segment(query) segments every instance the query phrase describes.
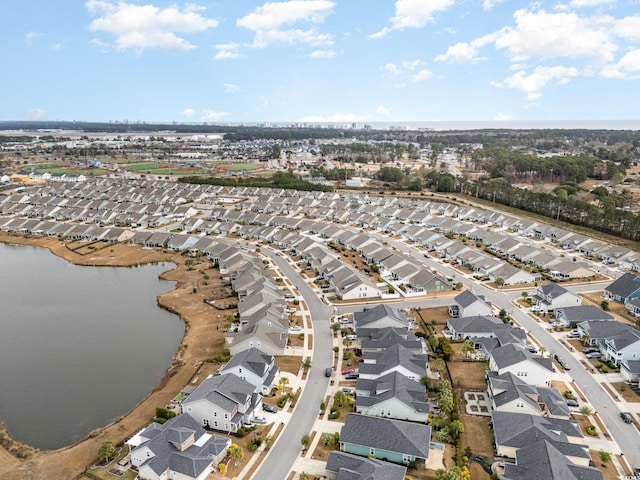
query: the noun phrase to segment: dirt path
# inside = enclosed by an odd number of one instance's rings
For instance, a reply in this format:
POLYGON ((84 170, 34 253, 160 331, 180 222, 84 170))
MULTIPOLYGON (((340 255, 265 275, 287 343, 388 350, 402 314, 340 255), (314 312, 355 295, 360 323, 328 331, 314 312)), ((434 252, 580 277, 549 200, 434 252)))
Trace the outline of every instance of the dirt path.
POLYGON ((197 371, 197 367, 202 361, 221 355, 225 315, 203 301, 212 295, 213 289, 220 287, 217 271, 212 270, 208 259, 193 259, 194 265, 185 266, 186 258, 174 252, 147 249, 137 246, 117 245, 88 250, 84 248, 72 251, 81 244, 65 244, 58 239, 40 238, 25 239, 0 233, 0 242, 32 245, 47 248, 53 253, 75 264, 88 265, 128 266, 154 262, 172 262, 176 265, 175 269, 163 273, 162 278, 176 282, 175 289, 158 297, 158 304, 179 315, 186 324, 185 334, 173 362, 160 383, 149 396, 127 414, 115 420, 113 424, 94 431, 83 441, 73 446, 53 451, 37 451, 25 460, 18 459, 0 448, 0 477, 4 480, 29 480, 72 479, 81 473, 97 456, 98 449, 103 441, 121 442, 151 422, 156 407, 166 405, 191 379, 197 371), (197 292, 193 293, 194 285, 198 285, 197 292), (211 278, 204 281, 205 274, 211 278))

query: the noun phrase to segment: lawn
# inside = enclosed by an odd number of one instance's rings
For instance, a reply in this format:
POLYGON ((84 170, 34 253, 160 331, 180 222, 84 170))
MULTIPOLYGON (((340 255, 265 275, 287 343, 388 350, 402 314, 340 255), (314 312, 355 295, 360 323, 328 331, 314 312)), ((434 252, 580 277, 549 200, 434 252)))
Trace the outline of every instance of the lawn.
POLYGON ((588 450, 596 467, 602 472, 603 476, 603 480, 618 480, 623 477, 619 475, 615 466, 611 462, 604 464, 600 459, 600 452, 597 450, 588 450))
POLYGON ((420 330, 424 331, 425 326, 436 329, 436 334, 441 334, 443 329, 446 327, 447 320, 452 317, 448 314, 448 307, 446 307, 426 308, 418 310, 418 317, 421 321, 418 324, 420 330))
POLYGON ((640 394, 637 387, 631 388, 627 382, 612 382, 610 384, 623 399, 628 402, 640 402, 640 394))
POLYGON ((454 388, 469 389, 477 389, 486 390, 487 387, 485 378, 486 370, 489 368, 487 362, 448 362, 448 366, 452 382, 454 388))
POLYGON ((234 164, 228 167, 229 172, 230 171, 241 171, 245 170, 248 171, 258 169, 263 167, 262 165, 258 164, 234 164))
POLYGON ((469 446, 474 454, 485 456, 494 456, 493 441, 493 432, 489 427, 490 417, 486 417, 469 415, 461 415, 460 419, 464 426, 464 431, 461 435, 461 442, 462 448, 469 446))
POLYGON ((282 371, 289 372, 295 375, 297 375, 300 369, 302 358, 301 356, 288 356, 276 356, 274 362, 280 369, 282 371))

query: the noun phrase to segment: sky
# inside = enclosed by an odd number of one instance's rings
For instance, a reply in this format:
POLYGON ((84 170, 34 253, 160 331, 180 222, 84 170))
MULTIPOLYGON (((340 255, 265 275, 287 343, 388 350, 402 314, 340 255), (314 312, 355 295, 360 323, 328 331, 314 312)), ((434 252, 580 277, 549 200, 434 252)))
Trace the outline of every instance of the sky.
POLYGON ((35 120, 228 123, 249 122, 367 123, 372 122, 468 121, 622 120, 640 118, 640 0, 575 0, 526 2, 522 0, 205 0, 190 2, 163 0, 1 0, 0 5, 0 120, 35 120))

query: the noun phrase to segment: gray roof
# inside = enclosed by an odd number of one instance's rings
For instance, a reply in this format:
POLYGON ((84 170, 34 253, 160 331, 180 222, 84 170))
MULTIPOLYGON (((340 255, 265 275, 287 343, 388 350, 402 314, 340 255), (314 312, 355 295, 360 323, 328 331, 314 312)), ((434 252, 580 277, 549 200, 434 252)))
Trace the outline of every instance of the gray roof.
POLYGON ((428 413, 430 409, 429 403, 426 399, 426 387, 420 383, 409 379, 403 375, 397 372, 393 372, 376 379, 369 379, 359 378, 356 383, 356 406, 369 407, 390 399, 395 398, 406 405, 411 409, 417 412, 428 413))
POLYGON ((507 446, 518 449, 527 448, 541 440, 547 440, 565 455, 584 458, 590 458, 587 445, 571 443, 568 437, 584 438, 578 423, 569 420, 517 413, 505 412, 492 410, 493 427, 496 445, 507 446))
POLYGON ((405 421, 366 416, 351 413, 346 416, 345 423, 341 430, 340 443, 347 443, 409 455, 422 459, 428 459, 431 433, 431 427, 427 425, 405 421))
POLYGON ((482 302, 486 304, 487 302, 483 298, 479 297, 472 293, 468 290, 464 290, 453 299, 453 301, 464 308, 469 306, 478 301, 482 302))
POLYGON ((568 290, 561 286, 555 283, 551 283, 542 285, 538 288, 543 294, 549 296, 553 299, 561 296, 568 292, 568 290))
POLYGON ((617 295, 621 297, 625 298, 629 296, 635 292, 640 289, 640 277, 634 275, 630 273, 626 273, 618 278, 613 282, 606 287, 605 291, 609 292, 614 295, 617 295))
POLYGON ((547 358, 542 359, 533 357, 531 353, 520 347, 510 344, 496 348, 491 351, 491 355, 498 368, 502 369, 521 362, 527 360, 537 361, 540 365, 549 370, 552 371, 553 369, 551 360, 547 358))
POLYGON ((331 451, 327 463, 326 470, 337 474, 336 480, 404 480, 407 468, 403 466, 375 459, 371 459, 337 451, 331 451))
POLYGON ((627 369, 630 373, 635 374, 640 374, 640 360, 626 360, 621 363, 627 368, 627 369))
POLYGON ((596 468, 578 465, 573 463, 549 441, 541 440, 523 449, 516 451, 516 464, 506 463, 504 473, 501 477, 506 480, 602 480, 603 476, 601 471, 596 468))
POLYGON ((456 333, 461 334, 485 333, 492 332, 497 328, 504 328, 504 323, 499 318, 488 316, 471 316, 469 317, 465 317, 450 319, 448 320, 448 324, 454 329, 456 333))
POLYGON ((614 320, 614 317, 600 308, 593 305, 587 305, 583 306, 573 306, 560 308, 555 310, 555 316, 571 323, 581 321, 601 320, 610 321, 614 320))
POLYGON ((236 353, 222 369, 219 373, 223 373, 227 370, 236 367, 236 366, 244 368, 254 373, 262 379, 274 362, 274 357, 256 348, 253 347, 246 350, 236 353))
POLYGON ((543 413, 542 406, 553 416, 570 416, 570 411, 559 391, 555 388, 539 387, 530 385, 511 373, 509 372, 497 376, 494 372, 489 372, 488 376, 489 390, 493 395, 494 404, 498 407, 507 404, 517 399, 521 399, 527 403, 541 414, 543 413))
POLYGON ((360 312, 354 312, 354 320, 358 328, 362 327, 366 328, 370 324, 380 320, 386 317, 388 317, 395 321, 400 327, 408 327, 409 322, 405 315, 400 312, 396 309, 385 304, 380 304, 373 308, 360 312))
POLYGON ((190 415, 180 415, 169 420, 163 425, 154 423, 139 435, 147 440, 140 444, 134 451, 143 448, 148 448, 155 454, 142 465, 149 466, 156 474, 160 475, 169 469, 195 479, 211 465, 215 458, 223 453, 231 443, 229 439, 216 435, 211 435, 205 442, 200 441, 181 452, 175 446, 175 444, 182 444, 192 437, 195 442, 207 433, 190 415))
POLYGON ((235 409, 237 405, 245 405, 249 399, 253 396, 255 390, 255 386, 233 374, 226 374, 224 375, 215 375, 207 378, 187 397, 182 402, 183 407, 190 403, 205 399, 229 412, 235 409))
POLYGON ((616 351, 640 341, 640 330, 629 324, 613 321, 586 321, 579 324, 580 328, 588 333, 589 337, 593 340, 605 340, 611 342, 615 345, 616 351))
POLYGON ((394 367, 401 366, 412 372, 417 374, 419 377, 426 374, 428 360, 427 355, 417 355, 401 345, 397 344, 388 348, 381 352, 363 352, 364 361, 359 364, 359 372, 363 374, 381 374, 394 367))
POLYGON ((365 329, 361 332, 366 332, 367 336, 363 338, 359 336, 362 350, 384 349, 399 344, 409 349, 414 350, 423 349, 423 341, 407 329, 396 327, 386 327, 379 329, 365 329))

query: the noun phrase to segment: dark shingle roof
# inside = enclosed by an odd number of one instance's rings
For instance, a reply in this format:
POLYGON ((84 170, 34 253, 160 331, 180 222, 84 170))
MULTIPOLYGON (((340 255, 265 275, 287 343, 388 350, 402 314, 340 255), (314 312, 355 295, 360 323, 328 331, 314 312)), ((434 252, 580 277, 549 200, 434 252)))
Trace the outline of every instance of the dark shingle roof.
POLYGON ((356 383, 356 392, 358 392, 356 399, 356 406, 360 406, 369 407, 387 400, 391 398, 395 398, 417 412, 428 413, 430 408, 429 403, 426 399, 426 388, 420 383, 409 379, 396 371, 376 379, 369 379, 359 378, 356 383))
POLYGON ((346 416, 345 423, 341 430, 340 441, 353 444, 415 456, 416 458, 427 459, 429 455, 429 449, 431 433, 431 426, 411 422, 359 415, 351 413, 346 416))
POLYGON ((327 471, 338 473, 337 474, 336 480, 404 480, 406 472, 406 467, 375 459, 371 459, 333 450, 330 454, 326 467, 327 471))
POLYGON ((621 297, 625 298, 637 291, 640 287, 640 278, 630 273, 626 273, 615 280, 605 288, 605 291, 609 292, 614 295, 617 295, 621 297))

